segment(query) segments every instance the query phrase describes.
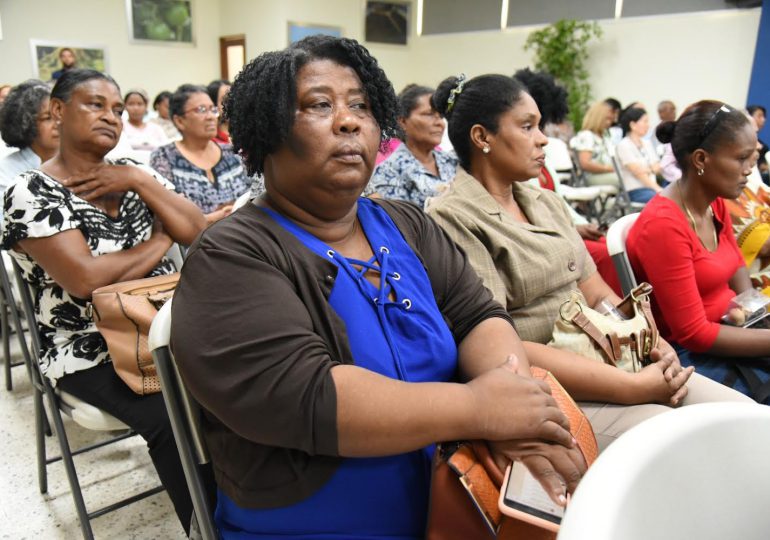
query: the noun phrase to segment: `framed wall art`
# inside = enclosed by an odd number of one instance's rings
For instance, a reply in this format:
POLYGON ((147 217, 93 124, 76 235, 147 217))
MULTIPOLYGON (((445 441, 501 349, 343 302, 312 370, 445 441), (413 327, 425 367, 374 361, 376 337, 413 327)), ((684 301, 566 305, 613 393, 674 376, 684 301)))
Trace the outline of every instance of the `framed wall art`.
POLYGON ((105 73, 109 71, 107 50, 106 46, 67 42, 34 40, 30 40, 32 58, 33 76, 47 82, 55 80, 63 70, 70 68, 89 68, 105 73))
POLYGON ((193 0, 126 0, 126 6, 130 40, 137 43, 194 45, 193 18, 193 0))
POLYGON ((367 0, 365 11, 365 41, 370 42, 375 42, 405 45, 407 43, 408 27, 409 4, 403 2, 383 1, 375 1, 367 0))
POLYGON ((318 34, 329 35, 336 37, 342 37, 342 29, 339 27, 308 23, 290 22, 288 24, 288 45, 309 36, 318 34))

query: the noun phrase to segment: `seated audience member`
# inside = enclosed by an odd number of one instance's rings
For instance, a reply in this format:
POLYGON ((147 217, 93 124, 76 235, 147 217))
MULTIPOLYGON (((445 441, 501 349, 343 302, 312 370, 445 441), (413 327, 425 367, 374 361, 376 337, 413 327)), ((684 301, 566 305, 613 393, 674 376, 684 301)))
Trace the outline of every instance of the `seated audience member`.
MULTIPOLYGON (((770 184, 770 170, 767 161, 768 145, 764 142, 760 140, 759 159, 757 165, 759 169, 762 179, 765 184, 770 184)), ((751 116, 752 116, 756 123, 758 134, 763 128, 766 121, 767 112, 765 107, 760 105, 750 105, 746 108, 751 116)))
POLYGON ((681 178, 682 174, 677 162, 670 143, 668 143, 663 145, 663 151, 660 163, 661 170, 660 173, 661 177, 667 182, 671 183, 681 178))
POLYGON ((148 169, 126 161, 104 161, 105 154, 118 142, 122 128, 123 103, 117 83, 98 71, 74 69, 61 74, 51 93, 51 114, 59 127, 60 147, 58 154, 39 168, 22 173, 5 193, 2 244, 20 265, 24 278, 34 290, 36 316, 41 336, 41 369, 53 385, 111 414, 139 433, 147 442, 150 455, 184 529, 189 532, 192 504, 161 393, 142 396, 134 393, 114 372, 105 342, 87 311, 93 289, 118 282, 174 272, 173 264, 163 256, 175 241, 189 245, 206 223, 200 211, 190 202, 173 192, 172 186, 148 169))
POLYGON ((250 173, 265 173, 266 194, 205 231, 188 255, 173 303, 172 344, 182 376, 204 409, 203 424, 219 489, 215 518, 222 538, 299 538, 424 539, 428 504, 432 446, 437 440, 492 439, 492 451, 501 466, 520 458, 562 505, 584 470, 559 412, 541 384, 529 379, 526 355, 505 311, 494 301, 461 252, 426 215, 406 202, 359 198, 370 177, 379 143, 397 132, 396 95, 377 61, 355 40, 320 35, 306 38, 281 51, 265 53, 246 66, 232 87, 226 104, 234 146, 243 154, 250 173))
MULTIPOLYGON (((11 89, 13 89, 11 85, 4 84, 0 86, 0 109, 3 103, 11 89)), ((0 158, 14 152, 13 148, 6 145, 1 138, 2 134, 0 131, 0 158)))
POLYGON ((129 142, 133 150, 148 151, 152 151, 159 147, 168 143, 169 141, 161 127, 154 123, 150 122, 145 122, 145 117, 147 113, 148 101, 148 97, 145 91, 140 89, 131 89, 125 94, 124 99, 125 106, 128 117, 128 122, 124 123, 124 135, 129 142))
POLYGON ((604 103, 610 106, 613 116, 613 122, 607 130, 609 141, 612 148, 616 147, 621 141, 623 136, 622 129, 619 122, 620 114, 622 110, 622 105, 617 99, 610 97, 604 100, 604 103))
POLYGON ((621 126, 625 136, 616 149, 616 153, 619 164, 621 179, 632 202, 646 203, 657 193, 662 189, 657 182, 656 176, 660 171, 660 164, 650 141, 644 138, 649 128, 648 116, 645 110, 637 107, 630 107, 621 116, 621 126))
POLYGON ((151 119, 150 122, 159 125, 163 130, 166 136, 169 141, 176 141, 181 139, 181 135, 171 119, 169 113, 169 101, 172 94, 167 91, 161 91, 156 97, 153 103, 153 108, 157 113, 157 117, 151 119))
POLYGON ((601 450, 627 429, 644 419, 668 410, 668 406, 745 398, 740 394, 692 373, 692 368, 683 369, 670 345, 663 340, 653 354, 656 362, 635 374, 565 351, 545 346, 553 337, 553 329, 561 304, 578 290, 589 306, 596 306, 605 299, 616 305, 621 300, 600 277, 562 202, 554 193, 530 186, 527 182, 542 166, 546 138, 538 126, 540 115, 535 102, 518 81, 499 75, 483 75, 467 81, 461 92, 455 94, 453 108, 447 109, 447 99, 457 87, 458 79, 452 76, 440 84, 433 98, 436 109, 447 114, 450 137, 459 157, 461 167, 447 193, 435 201, 428 212, 466 254, 485 285, 511 316, 531 364, 551 370, 579 404, 592 424, 601 450))
MULTIPOLYGON (((671 100, 664 100, 658 103, 657 110, 659 120, 659 124, 662 123, 671 121, 672 122, 676 120, 676 106, 671 100)), ((655 135, 655 129, 650 129, 650 137, 649 137, 658 156, 662 157, 664 153, 664 149, 665 145, 659 141, 655 135)))
POLYGON ((443 119, 431 106, 429 101, 434 89, 416 85, 407 85, 398 96, 398 120, 404 142, 384 161, 376 166, 365 195, 375 192, 384 198, 410 201, 422 208, 428 198, 436 196, 454 177, 457 161, 453 152, 444 152, 437 148, 441 141, 445 126, 443 119))
POLYGON ((720 382, 725 381, 740 391, 767 403, 768 397, 755 394, 753 379, 761 383, 770 378, 770 362, 761 358, 770 356, 770 330, 745 328, 720 323, 734 295, 752 288, 748 272, 734 235, 725 200, 740 196, 756 159, 756 133, 743 113, 717 101, 700 101, 688 107, 677 121, 661 124, 656 131, 662 143, 670 142, 682 172, 681 179, 667 187, 645 207, 628 236, 627 245, 629 257, 638 279, 649 282, 654 286, 653 309, 662 335, 671 341, 684 365, 695 366, 698 372, 720 382))
MULTIPOLYGON (((215 103, 218 109, 222 112, 224 100, 231 87, 231 83, 226 80, 213 80, 206 88, 209 96, 213 103, 215 103)), ((230 145, 229 129, 229 125, 223 114, 220 114, 217 128, 217 132, 213 140, 222 145, 230 145)))
POLYGON ((153 152, 150 159, 150 166, 175 185, 177 190, 196 204, 205 214, 210 223, 229 215, 235 199, 251 187, 251 179, 246 176, 240 158, 230 149, 212 141, 217 131, 217 120, 220 115, 220 109, 214 105, 204 87, 186 84, 179 87, 170 99, 170 113, 182 136, 181 140, 161 147, 153 152))
MULTIPOLYGON (((540 172, 538 179, 538 184, 545 189, 550 189, 558 194, 568 209, 574 225, 584 242, 602 277, 618 295, 621 291, 620 283, 612 260, 608 252, 604 235, 597 225, 589 222, 585 217, 577 213, 562 196, 560 192, 561 186, 557 175, 550 171, 547 160, 540 172), (546 182, 540 181, 546 178, 546 182)), ((567 92, 565 88, 557 84, 552 76, 545 72, 533 72, 527 68, 516 72, 514 77, 525 86, 526 90, 534 100, 541 115, 540 128, 543 133, 546 125, 562 123, 568 112, 567 92)))
POLYGON ((58 151, 59 143, 58 131, 49 110, 50 88, 40 80, 28 80, 13 88, 0 112, 0 133, 4 142, 16 151, 0 159, 0 193, 4 192, 17 175, 27 170, 39 167, 41 163, 50 160, 58 151))
POLYGON ((612 109, 606 102, 597 102, 590 106, 583 118, 582 129, 575 137, 570 140, 570 146, 577 154, 578 161, 581 168, 586 174, 586 180, 589 185, 611 185, 618 186, 619 181, 612 162, 612 146, 609 141, 607 129, 611 126, 614 116, 612 109))

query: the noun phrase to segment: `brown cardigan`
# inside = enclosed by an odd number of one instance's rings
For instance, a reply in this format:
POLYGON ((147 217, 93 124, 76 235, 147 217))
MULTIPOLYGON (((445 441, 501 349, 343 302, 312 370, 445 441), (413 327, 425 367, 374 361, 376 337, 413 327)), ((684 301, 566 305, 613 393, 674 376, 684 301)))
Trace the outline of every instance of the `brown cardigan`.
MULTIPOLYGON (((330 369, 337 364, 353 364, 344 323, 327 303, 338 271, 332 262, 317 256, 255 205, 249 204, 205 231, 188 254, 173 303, 172 347, 186 385, 205 410, 203 425, 219 487, 239 506, 257 508, 285 507, 310 496, 332 476, 339 464, 336 419, 336 395, 330 369)), ((436 224, 410 203, 377 201, 385 209, 426 268, 437 303, 458 344, 480 322, 491 317, 511 318, 484 287, 461 251, 436 224)))

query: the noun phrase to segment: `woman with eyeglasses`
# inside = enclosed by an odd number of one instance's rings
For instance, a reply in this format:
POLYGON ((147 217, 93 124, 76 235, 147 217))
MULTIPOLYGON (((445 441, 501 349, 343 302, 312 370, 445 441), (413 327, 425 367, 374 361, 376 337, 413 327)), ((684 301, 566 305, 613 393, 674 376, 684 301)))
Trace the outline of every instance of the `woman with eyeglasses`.
MULTIPOLYGON (((699 101, 686 109, 677 121, 661 123, 656 130, 657 138, 664 143, 670 143, 682 173, 681 179, 671 184, 649 202, 637 220, 627 239, 628 254, 638 280, 650 282, 654 286, 653 310, 661 335, 675 347, 683 366, 694 366, 698 372, 719 382, 723 382, 763 403, 769 404, 770 388, 762 388, 770 378, 770 355, 770 330, 721 324, 734 296, 752 288, 749 274, 734 235, 725 199, 734 199, 741 194, 757 158, 757 136, 747 118, 742 112, 717 101, 699 101)), ((740 313, 732 312, 740 320, 740 313)))
POLYGON ((445 126, 444 120, 431 106, 430 99, 434 91, 432 88, 410 84, 398 96, 398 121, 403 142, 389 157, 375 168, 365 194, 369 195, 375 192, 384 198, 410 201, 422 208, 428 198, 435 196, 454 178, 457 166, 457 158, 453 152, 444 152, 437 148, 441 141, 445 126))
POLYGON ((245 172, 240 159, 231 149, 222 146, 212 140, 216 134, 220 110, 215 106, 204 87, 186 84, 179 87, 171 97, 169 105, 171 117, 182 136, 181 140, 161 147, 153 152, 150 159, 150 166, 173 183, 178 191, 195 203, 205 214, 208 222, 213 223, 231 213, 233 202, 250 188, 251 181, 245 172))

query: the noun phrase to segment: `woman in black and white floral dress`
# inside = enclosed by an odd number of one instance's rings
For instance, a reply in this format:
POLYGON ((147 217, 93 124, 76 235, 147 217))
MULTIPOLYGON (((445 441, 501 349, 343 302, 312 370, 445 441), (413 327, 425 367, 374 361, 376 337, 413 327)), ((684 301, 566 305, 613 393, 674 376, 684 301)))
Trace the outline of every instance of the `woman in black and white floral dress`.
POLYGON ((42 343, 41 368, 52 384, 104 410, 129 425, 146 439, 151 457, 185 530, 189 528, 192 507, 161 394, 142 396, 133 393, 114 373, 104 341, 85 310, 94 289, 113 283, 173 272, 173 264, 163 256, 174 241, 189 245, 205 226, 205 219, 195 205, 173 191, 173 187, 153 171, 129 160, 107 161, 103 157, 116 145, 122 130, 121 114, 124 107, 117 84, 109 77, 92 70, 70 70, 58 80, 51 94, 51 113, 58 126, 61 138, 59 153, 36 169, 21 174, 5 194, 1 248, 9 250, 21 267, 24 279, 33 287, 42 343))

